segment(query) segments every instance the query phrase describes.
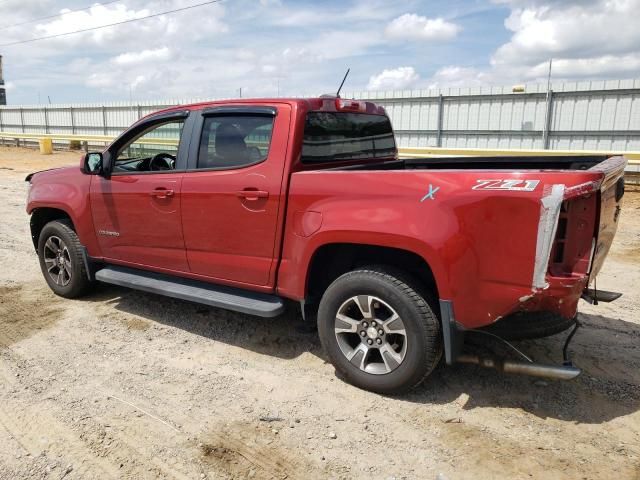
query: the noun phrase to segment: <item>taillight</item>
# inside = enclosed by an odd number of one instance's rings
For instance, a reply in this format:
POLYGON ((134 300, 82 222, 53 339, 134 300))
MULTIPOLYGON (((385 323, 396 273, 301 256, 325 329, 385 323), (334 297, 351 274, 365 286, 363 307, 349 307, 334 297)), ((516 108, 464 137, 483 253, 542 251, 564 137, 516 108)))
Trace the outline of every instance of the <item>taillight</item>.
POLYGON ((337 111, 349 111, 366 112, 367 108, 366 102, 358 101, 347 99, 336 98, 335 102, 337 111))
POLYGON ((553 244, 548 269, 549 274, 553 276, 562 276, 583 275, 589 272, 596 229, 597 195, 589 194, 589 195, 576 197, 562 202, 556 233, 553 244))

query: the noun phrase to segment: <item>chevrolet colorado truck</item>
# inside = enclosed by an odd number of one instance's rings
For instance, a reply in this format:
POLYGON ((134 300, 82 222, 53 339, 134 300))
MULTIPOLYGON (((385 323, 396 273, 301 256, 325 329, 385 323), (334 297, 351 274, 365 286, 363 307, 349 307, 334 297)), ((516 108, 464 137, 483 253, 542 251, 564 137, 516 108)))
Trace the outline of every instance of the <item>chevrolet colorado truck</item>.
POLYGON ((575 320, 579 299, 612 300, 588 287, 599 272, 615 234, 624 189, 623 174, 626 163, 624 157, 516 157, 399 159, 390 120, 382 107, 367 101, 323 97, 304 99, 271 99, 210 102, 167 109, 140 119, 101 153, 87 153, 80 165, 30 174, 27 208, 33 241, 45 280, 56 294, 73 299, 86 293, 96 280, 264 317, 278 316, 290 301, 300 302, 303 318, 316 320, 321 343, 340 376, 359 387, 382 393, 400 392, 418 384, 434 369, 444 353, 447 364, 465 361, 515 372, 569 379, 580 372, 574 368, 482 359, 462 353, 464 333, 511 322, 523 331, 550 333, 568 328, 575 320))

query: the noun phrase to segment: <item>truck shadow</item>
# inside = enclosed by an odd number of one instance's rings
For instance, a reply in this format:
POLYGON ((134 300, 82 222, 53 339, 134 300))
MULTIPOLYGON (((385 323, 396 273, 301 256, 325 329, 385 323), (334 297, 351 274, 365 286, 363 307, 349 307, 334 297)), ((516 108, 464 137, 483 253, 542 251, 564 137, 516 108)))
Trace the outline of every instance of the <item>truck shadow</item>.
MULTIPOLYGON (((598 424, 640 410, 640 325, 607 317, 581 314, 581 327, 574 338, 570 350, 577 366, 584 371, 576 380, 564 382, 504 374, 470 365, 439 366, 423 384, 412 392, 395 397, 399 400, 425 405, 458 403, 464 412, 479 408, 504 408, 519 409, 542 418, 551 418, 580 423, 598 424)), ((102 286, 87 299, 106 304, 118 311, 182 330, 216 341, 283 359, 293 359, 307 351, 326 361, 316 333, 306 328, 295 306, 277 318, 265 319, 111 286, 102 286)), ((562 360, 562 347, 568 331, 548 338, 514 343, 536 361, 548 364, 559 364, 562 360)), ((480 347, 503 355, 508 351, 490 339, 480 347)))
POLYGON ((275 318, 262 318, 161 296, 114 286, 99 285, 95 293, 82 299, 106 304, 111 308, 128 315, 134 315, 153 322, 181 329, 187 332, 219 342, 247 349, 262 354, 285 359, 293 359, 305 352, 310 352, 324 359, 321 347, 316 333, 303 322, 295 305, 290 305, 285 313, 275 318))

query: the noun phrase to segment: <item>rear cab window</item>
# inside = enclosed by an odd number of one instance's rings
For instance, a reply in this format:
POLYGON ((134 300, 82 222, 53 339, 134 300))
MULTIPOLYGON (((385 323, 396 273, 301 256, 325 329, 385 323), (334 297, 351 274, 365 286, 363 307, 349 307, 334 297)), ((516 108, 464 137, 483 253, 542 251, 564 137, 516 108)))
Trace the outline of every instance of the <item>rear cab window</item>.
POLYGON ((397 151, 391 123, 387 116, 361 113, 312 111, 307 113, 305 125, 301 161, 305 163, 323 163, 342 162, 361 159, 370 159, 395 158, 397 151))

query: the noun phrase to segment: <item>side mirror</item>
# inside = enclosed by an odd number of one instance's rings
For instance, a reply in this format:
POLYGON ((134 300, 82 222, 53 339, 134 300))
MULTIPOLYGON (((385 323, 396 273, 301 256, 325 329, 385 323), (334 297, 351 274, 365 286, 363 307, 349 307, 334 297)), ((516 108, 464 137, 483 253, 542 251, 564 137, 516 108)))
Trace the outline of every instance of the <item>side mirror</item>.
POLYGON ((100 175, 104 172, 103 165, 103 157, 102 153, 96 152, 87 153, 84 158, 84 172, 88 174, 95 175, 100 175))

